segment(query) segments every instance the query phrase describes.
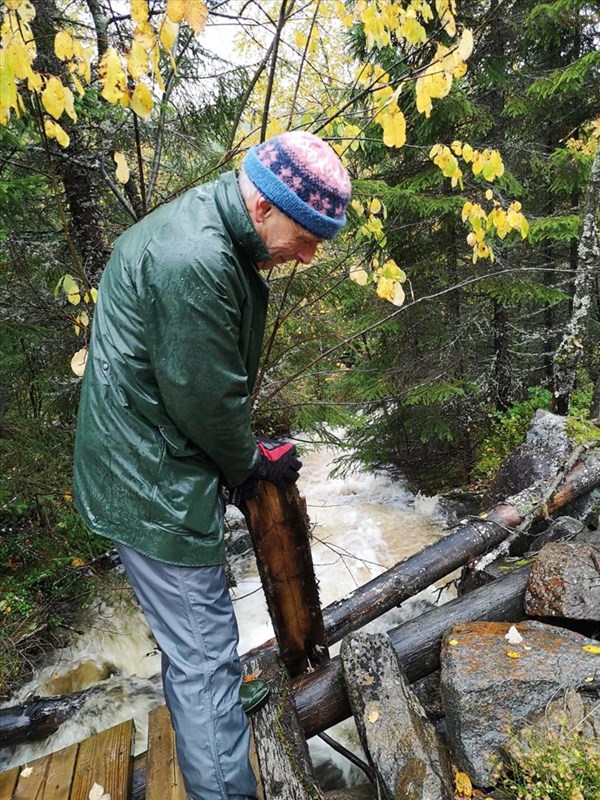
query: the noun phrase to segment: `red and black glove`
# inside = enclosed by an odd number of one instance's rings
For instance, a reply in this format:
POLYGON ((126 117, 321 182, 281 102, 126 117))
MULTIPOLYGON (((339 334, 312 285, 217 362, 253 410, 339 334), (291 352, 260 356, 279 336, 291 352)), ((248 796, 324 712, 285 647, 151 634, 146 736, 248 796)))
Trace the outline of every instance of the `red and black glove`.
POLYGON ((296 456, 296 449, 293 444, 277 440, 273 440, 266 437, 257 437, 257 446, 260 452, 260 459, 255 471, 259 479, 268 481, 279 487, 283 487, 298 480, 301 463, 296 456))
POLYGON ((290 443, 269 439, 265 437, 257 437, 257 446, 260 454, 258 463, 253 472, 242 484, 230 490, 230 501, 243 511, 247 500, 258 495, 258 483, 262 480, 268 481, 279 487, 283 487, 298 480, 301 463, 296 456, 295 446, 290 443))

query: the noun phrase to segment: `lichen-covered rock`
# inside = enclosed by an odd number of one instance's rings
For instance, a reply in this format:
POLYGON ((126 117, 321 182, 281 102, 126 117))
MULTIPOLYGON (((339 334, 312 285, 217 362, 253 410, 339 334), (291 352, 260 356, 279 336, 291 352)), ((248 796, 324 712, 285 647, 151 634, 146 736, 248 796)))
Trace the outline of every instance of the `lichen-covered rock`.
POLYGON ((579 542, 553 542, 545 545, 539 553, 530 574, 525 595, 525 610, 528 615, 548 617, 554 616, 573 619, 586 619, 600 621, 600 546, 579 542))
POLYGON ((547 480, 555 474, 562 463, 568 458, 574 447, 566 432, 566 418, 543 410, 538 410, 530 423, 524 442, 518 447, 504 460, 490 486, 488 492, 488 501, 494 503, 516 494, 538 482, 547 480))
POLYGON ((582 496, 572 501, 565 509, 565 513, 580 520, 585 525, 591 529, 596 529, 600 528, 600 488, 594 488, 589 492, 582 496))
POLYGON ((525 621, 515 626, 523 641, 513 644, 505 638, 512 623, 484 622, 457 623, 445 634, 441 652, 441 687, 446 716, 448 741, 460 769, 468 773, 476 785, 485 787, 493 784, 501 746, 534 715, 542 711, 550 701, 569 688, 578 686, 588 678, 597 679, 600 675, 600 656, 594 652, 596 642, 578 634, 534 621, 525 621), (583 650, 584 646, 591 646, 591 651, 583 650))
POLYGON ((383 796, 389 800, 449 800, 453 795, 451 774, 448 756, 417 698, 412 691, 387 634, 359 633, 348 637, 342 642, 341 657, 348 694, 363 747, 378 777, 383 796))

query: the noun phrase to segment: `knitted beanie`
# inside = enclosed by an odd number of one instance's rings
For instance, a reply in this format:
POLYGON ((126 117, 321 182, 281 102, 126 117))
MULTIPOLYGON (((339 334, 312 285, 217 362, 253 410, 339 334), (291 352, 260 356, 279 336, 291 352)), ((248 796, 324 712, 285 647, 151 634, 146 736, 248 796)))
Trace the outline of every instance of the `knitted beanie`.
POLYGON ((249 150, 243 162, 243 169, 250 180, 263 196, 287 216, 319 238, 332 239, 346 223, 345 211, 351 197, 351 186, 349 177, 334 150, 320 138, 307 132, 293 131, 278 135, 249 150))

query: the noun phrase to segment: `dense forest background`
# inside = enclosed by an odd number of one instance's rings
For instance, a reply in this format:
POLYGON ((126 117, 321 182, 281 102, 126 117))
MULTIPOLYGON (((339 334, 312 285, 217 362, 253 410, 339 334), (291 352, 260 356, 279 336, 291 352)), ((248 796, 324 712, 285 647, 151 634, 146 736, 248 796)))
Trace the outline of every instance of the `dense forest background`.
POLYGON ((260 2, 181 0, 121 3, 106 0, 7 0, 2 6, 0 212, 3 259, 0 273, 1 413, 0 561, 5 591, 0 612, 8 646, 0 661, 5 689, 19 679, 10 652, 34 633, 61 623, 64 599, 85 590, 86 564, 107 546, 84 531, 70 503, 70 469, 80 379, 98 282, 115 238, 129 225, 190 186, 237 166, 248 146, 289 128, 303 128, 325 136, 343 157, 353 178, 354 199, 344 234, 324 248, 310 269, 292 265, 271 275, 271 318, 255 405, 255 430, 274 435, 318 430, 327 438, 342 427, 349 456, 373 467, 396 469, 427 493, 484 482, 518 441, 537 407, 570 415, 574 430, 600 415, 600 277, 597 230, 600 189, 600 13, 594 0, 476 0, 402 3, 316 0, 267 0, 260 2))

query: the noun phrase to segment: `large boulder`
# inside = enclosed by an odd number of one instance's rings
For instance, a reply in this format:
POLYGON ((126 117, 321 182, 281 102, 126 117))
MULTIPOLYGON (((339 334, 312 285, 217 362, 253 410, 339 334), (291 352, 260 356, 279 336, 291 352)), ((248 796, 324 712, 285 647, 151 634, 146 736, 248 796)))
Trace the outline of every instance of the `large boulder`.
POLYGON ((504 459, 488 490, 488 502, 493 503, 499 502, 527 488, 540 481, 546 481, 556 474, 560 466, 571 455, 574 445, 566 433, 566 418, 539 409, 534 416, 527 431, 524 442, 504 459))
POLYGON ((341 655, 345 681, 361 742, 378 777, 378 783, 386 800, 448 800, 453 796, 451 772, 447 754, 416 696, 412 691, 388 636, 384 634, 357 633, 348 637, 342 642, 341 655))
POLYGON ((494 784, 494 774, 500 760, 500 747, 535 714, 541 712, 550 701, 568 689, 600 674, 600 659, 595 641, 575 633, 534 621, 525 621, 515 626, 522 641, 511 643, 506 637, 512 624, 496 622, 457 623, 444 636, 441 653, 441 689, 446 715, 448 741, 460 769, 468 773, 475 784, 484 787, 494 784))
POLYGON ((525 610, 528 615, 550 617, 554 616, 563 618, 600 621, 600 546, 581 542, 554 542, 546 544, 541 550, 531 570, 525 595, 525 610))

